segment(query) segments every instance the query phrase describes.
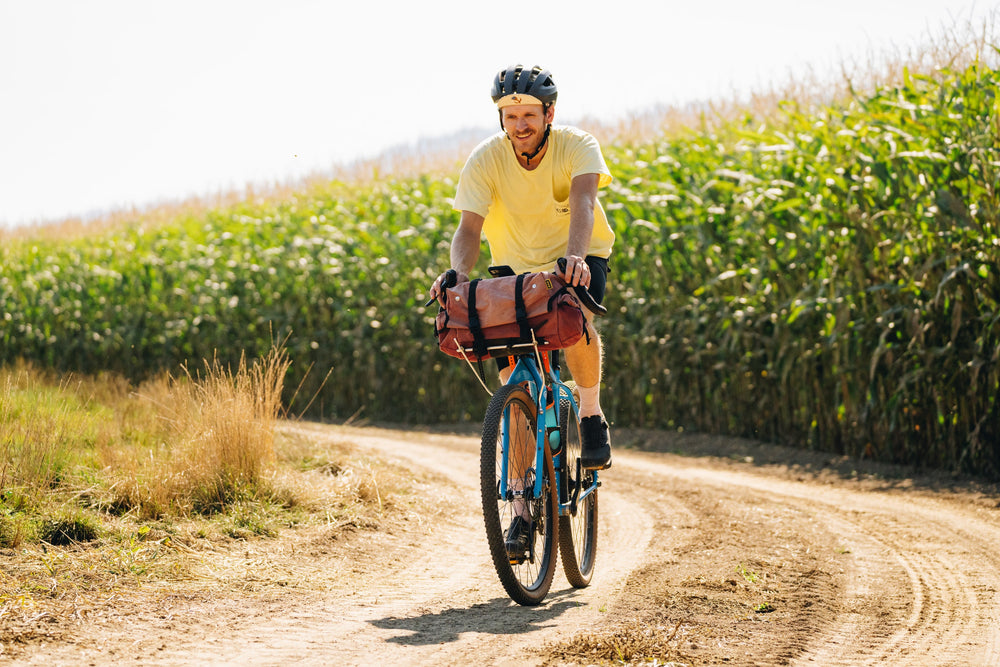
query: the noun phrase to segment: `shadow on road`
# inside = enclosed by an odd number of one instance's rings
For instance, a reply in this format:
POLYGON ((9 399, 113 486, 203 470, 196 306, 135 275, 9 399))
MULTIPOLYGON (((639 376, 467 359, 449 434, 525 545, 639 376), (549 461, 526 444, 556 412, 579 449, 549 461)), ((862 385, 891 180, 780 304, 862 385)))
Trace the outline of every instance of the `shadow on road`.
POLYGON ((377 628, 408 632, 386 640, 391 643, 419 646, 457 641, 465 633, 482 633, 492 635, 512 635, 530 632, 546 627, 554 627, 556 619, 566 611, 585 604, 568 598, 575 592, 571 589, 550 593, 545 603, 537 607, 522 607, 507 598, 498 598, 463 608, 454 608, 408 617, 389 617, 369 621, 377 628))

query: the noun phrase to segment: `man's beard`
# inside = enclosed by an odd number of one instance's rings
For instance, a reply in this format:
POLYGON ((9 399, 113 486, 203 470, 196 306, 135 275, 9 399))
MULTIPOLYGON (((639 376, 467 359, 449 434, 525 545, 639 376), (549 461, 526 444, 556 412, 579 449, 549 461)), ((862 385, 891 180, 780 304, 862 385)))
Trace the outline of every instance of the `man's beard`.
MULTIPOLYGON (((541 137, 536 144, 529 149, 525 150, 526 146, 519 149, 515 144, 515 150, 520 156, 525 157, 529 166, 532 159, 537 156, 547 142, 551 126, 547 124, 541 137)), ((532 136, 538 134, 536 130, 531 133, 533 134, 523 139, 528 139, 532 136)), ((512 138, 508 132, 508 138, 514 143, 516 136, 512 138)), ((523 141, 521 138, 517 141, 523 141)))

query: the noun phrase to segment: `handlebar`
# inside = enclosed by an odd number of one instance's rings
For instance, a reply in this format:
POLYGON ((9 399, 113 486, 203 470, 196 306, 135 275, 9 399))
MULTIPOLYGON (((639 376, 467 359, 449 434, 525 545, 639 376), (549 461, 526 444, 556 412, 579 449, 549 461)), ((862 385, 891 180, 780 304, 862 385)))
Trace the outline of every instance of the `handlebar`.
MULTIPOLYGON (((579 285, 575 286, 569 285, 582 305, 596 315, 606 315, 608 311, 605 307, 597 303, 587 289, 579 285)), ((561 257, 557 262, 557 266, 560 272, 565 276, 567 265, 567 258, 561 257)))
MULTIPOLYGON (((457 285, 457 272, 453 269, 449 269, 444 274, 445 278, 441 286, 442 291, 457 285)), ((436 300, 436 298, 432 298, 425 304, 425 308, 431 306, 436 300)))

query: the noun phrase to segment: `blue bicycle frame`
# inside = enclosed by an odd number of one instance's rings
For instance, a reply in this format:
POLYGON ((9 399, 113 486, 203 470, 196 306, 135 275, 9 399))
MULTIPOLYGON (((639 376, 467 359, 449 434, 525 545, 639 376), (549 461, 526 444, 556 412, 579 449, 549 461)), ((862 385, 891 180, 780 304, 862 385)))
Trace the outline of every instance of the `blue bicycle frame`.
MULTIPOLYGON (((540 352, 536 358, 529 355, 520 355, 506 384, 525 384, 536 405, 536 429, 535 470, 542 470, 544 463, 544 448, 547 436, 554 452, 553 457, 556 489, 564 489, 562 458, 566 455, 566 449, 560 443, 560 405, 564 398, 572 408, 572 416, 567 411, 567 418, 579 419, 579 408, 573 396, 571 388, 561 381, 558 367, 549 363, 548 352, 540 352), (546 369, 550 382, 546 383, 545 378, 540 370, 539 361, 546 369), (551 392, 552 400, 548 400, 551 392)), ((579 469, 576 474, 577 488, 566 490, 565 499, 560 493, 559 504, 559 515, 570 515, 577 504, 599 488, 598 474, 595 470, 592 474, 592 480, 586 488, 582 488, 581 475, 579 469)), ((504 415, 502 425, 502 440, 503 456, 501 466, 500 496, 504 498, 508 497, 509 423, 509 412, 504 415)), ((533 497, 538 498, 542 493, 542 475, 535 474, 533 497)))

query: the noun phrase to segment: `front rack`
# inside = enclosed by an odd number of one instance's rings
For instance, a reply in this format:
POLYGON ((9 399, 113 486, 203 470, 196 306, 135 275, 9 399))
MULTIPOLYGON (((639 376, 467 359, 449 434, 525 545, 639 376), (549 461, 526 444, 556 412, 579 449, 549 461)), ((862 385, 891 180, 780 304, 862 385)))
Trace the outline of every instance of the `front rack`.
MULTIPOLYGON (((512 357, 531 355, 535 356, 539 368, 542 368, 542 360, 534 330, 531 330, 532 338, 531 342, 488 346, 487 348, 490 358, 512 357)), ((482 375, 473 364, 473 359, 468 355, 473 354, 473 348, 463 347, 455 336, 454 341, 456 350, 471 368, 486 392, 492 397, 493 392, 489 390, 482 375)))

